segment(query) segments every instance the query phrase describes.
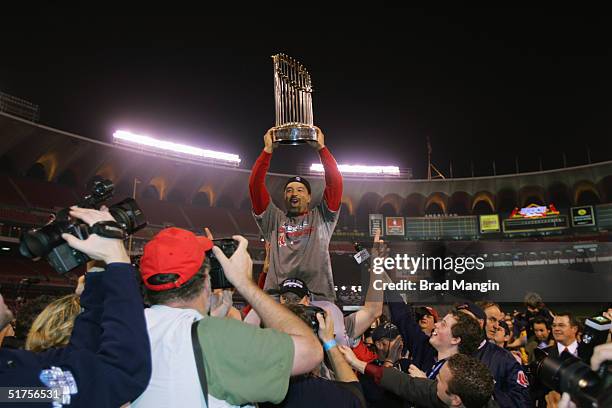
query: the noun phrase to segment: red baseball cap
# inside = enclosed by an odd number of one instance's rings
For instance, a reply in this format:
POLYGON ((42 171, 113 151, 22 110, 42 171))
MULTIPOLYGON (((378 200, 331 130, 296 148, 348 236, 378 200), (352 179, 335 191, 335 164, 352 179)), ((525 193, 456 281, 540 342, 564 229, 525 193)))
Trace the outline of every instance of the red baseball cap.
POLYGON ((206 257, 205 252, 211 249, 214 244, 210 239, 202 236, 197 236, 193 233, 183 229, 173 227, 162 230, 149 242, 145 245, 143 255, 140 261, 140 271, 143 282, 148 289, 155 291, 162 291, 180 287, 192 278, 200 269, 206 257), (157 274, 175 274, 179 276, 175 281, 161 284, 152 284, 148 280, 157 274))
POLYGON ((424 307, 429 311, 430 315, 434 318, 434 322, 437 322, 439 318, 437 312, 433 307, 427 306, 424 307))

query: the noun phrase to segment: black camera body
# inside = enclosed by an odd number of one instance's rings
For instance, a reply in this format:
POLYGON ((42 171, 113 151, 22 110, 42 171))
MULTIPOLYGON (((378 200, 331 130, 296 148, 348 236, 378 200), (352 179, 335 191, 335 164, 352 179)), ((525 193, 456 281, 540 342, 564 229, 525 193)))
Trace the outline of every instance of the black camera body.
MULTIPOLYGON (((63 274, 87 262, 91 259, 85 254, 70 247, 60 236, 64 233, 69 233, 81 239, 87 239, 91 233, 91 228, 80 220, 71 218, 69 214, 70 208, 65 208, 56 213, 54 221, 42 227, 27 231, 22 235, 19 248, 21 255, 30 258, 40 258, 45 257, 51 265, 58 273, 63 274)), ((141 210, 135 200, 128 198, 108 208, 119 225, 127 234, 131 234, 145 227, 147 223, 141 210)), ((98 208, 101 203, 112 197, 114 189, 113 183, 109 180, 102 180, 94 183, 91 192, 85 196, 76 206, 83 208, 98 208)))
MULTIPOLYGON (((211 264, 209 273, 211 284, 211 289, 228 289, 233 288, 233 286, 226 277, 218 260, 211 249, 205 254, 210 260, 211 264)), ((221 249, 225 256, 229 258, 233 255, 238 246, 238 242, 231 238, 224 238, 222 239, 217 239, 213 240, 213 244, 221 249)))
MULTIPOLYGON (((302 312, 302 316, 300 316, 309 326, 313 330, 314 334, 318 337, 319 323, 316 315, 320 313, 324 316, 326 315, 326 311, 318 306, 298 304, 294 304, 289 307, 293 308, 298 309, 302 312)), ((295 313, 297 311, 291 310, 295 313)))

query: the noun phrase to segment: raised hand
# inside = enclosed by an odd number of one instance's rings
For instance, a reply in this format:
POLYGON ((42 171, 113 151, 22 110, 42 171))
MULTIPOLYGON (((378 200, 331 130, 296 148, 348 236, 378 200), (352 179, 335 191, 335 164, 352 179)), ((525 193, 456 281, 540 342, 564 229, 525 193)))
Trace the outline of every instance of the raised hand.
POLYGON ((343 345, 339 345, 338 348, 340 350, 343 355, 345 359, 352 367, 357 367, 355 366, 362 362, 357 357, 351 348, 348 347, 343 345))
POLYGON ((418 378, 427 378, 427 375, 413 364, 412 364, 409 366, 408 373, 411 377, 418 378))
POLYGON ((333 319, 330 313, 325 313, 325 318, 322 313, 317 313, 316 317, 319 323, 319 327, 318 336, 323 342, 327 342, 332 340, 335 338, 334 331, 333 319))
POLYGON ((402 338, 399 336, 391 342, 389 346, 389 352, 388 350, 387 360, 388 360, 393 364, 399 360, 401 355, 401 352, 403 348, 403 342, 402 338))
POLYGON ((388 257, 390 250, 386 244, 384 240, 380 239, 380 230, 375 230, 374 243, 371 254, 372 258, 383 257, 388 257))
MULTIPOLYGON (((84 253, 93 259, 103 261, 107 264, 115 262, 125 263, 129 263, 130 259, 125 249, 123 241, 119 239, 113 239, 101 237, 96 234, 91 234, 87 239, 82 240, 68 233, 63 233, 62 238, 73 248, 84 253)), ((80 208, 75 206, 70 208, 70 215, 83 221, 91 226, 101 221, 115 221, 113 217, 108 210, 103 211, 85 208, 80 208)))
POLYGON ((316 149, 317 151, 323 149, 325 146, 325 138, 323 133, 319 128, 315 126, 315 128, 317 136, 317 140, 315 141, 308 141, 307 143, 312 147, 316 149))
POLYGON ((266 133, 264 136, 264 150, 268 153, 272 153, 274 149, 279 145, 275 142, 272 133, 273 128, 270 128, 266 133))

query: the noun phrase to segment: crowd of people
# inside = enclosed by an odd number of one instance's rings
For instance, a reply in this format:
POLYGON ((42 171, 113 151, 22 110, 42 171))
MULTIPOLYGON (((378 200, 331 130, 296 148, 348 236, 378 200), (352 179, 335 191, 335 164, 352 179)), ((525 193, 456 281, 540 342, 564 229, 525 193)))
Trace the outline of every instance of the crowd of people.
MULTIPOLYGON (((343 180, 318 128, 318 140, 312 143, 326 168, 326 185, 321 204, 311 206, 311 185, 300 176, 288 180, 283 189, 287 211, 280 210, 271 200, 265 186, 265 175, 275 146, 270 131, 264 136, 264 150, 254 166, 250 186, 254 215, 270 247, 265 270, 257 283, 252 277, 253 265, 245 237, 234 236, 237 247, 230 257, 214 244, 210 230, 204 237, 176 227, 164 228, 146 246, 136 270, 121 241, 92 234, 85 241, 67 233, 61 236, 70 246, 98 262, 90 267, 75 294, 51 301, 32 322, 22 345, 6 341, 15 318, 0 297, 0 329, 6 336, 0 351, 0 386, 9 388, 42 387, 59 391, 52 406, 121 407, 320 407, 518 407, 569 406, 568 398, 538 382, 529 366, 545 355, 561 358, 575 356, 597 368, 605 361, 612 360, 612 342, 588 351, 581 339, 581 325, 573 313, 550 311, 536 294, 527 295, 523 311, 505 311, 496 302, 463 302, 453 305, 412 305, 394 291, 378 291, 368 284, 363 307, 347 315, 336 305, 328 247, 340 206, 343 180), (249 306, 239 311, 232 302, 232 290, 211 289, 210 275, 212 256, 220 265, 226 278, 249 306)), ((90 225, 114 220, 109 211, 71 207, 70 215, 90 225)), ((375 236, 371 257, 388 255, 386 244, 375 236)), ((36 401, 22 401, 18 406, 36 405, 36 401)), ((601 312, 612 319, 612 308, 601 312)))

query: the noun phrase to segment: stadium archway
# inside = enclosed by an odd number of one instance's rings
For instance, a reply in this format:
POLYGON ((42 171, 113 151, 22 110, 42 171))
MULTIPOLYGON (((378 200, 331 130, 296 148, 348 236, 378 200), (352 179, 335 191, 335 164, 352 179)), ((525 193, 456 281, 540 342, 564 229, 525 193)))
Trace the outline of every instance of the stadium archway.
POLYGON ((497 194, 497 199, 498 211, 503 213, 507 213, 511 212, 514 208, 518 206, 517 197, 516 191, 511 188, 504 188, 499 190, 497 194))
POLYGON ((342 210, 348 212, 346 213, 352 216, 354 215, 354 208, 352 199, 349 197, 343 196, 341 200, 342 205, 341 206, 342 210))
POLYGON ((424 206, 425 198, 422 194, 416 193, 412 193, 404 200, 401 212, 402 215, 408 217, 420 217, 424 215, 424 206))
POLYGON ((115 168, 116 168, 114 164, 110 162, 107 162, 96 171, 96 175, 101 177, 105 179, 109 179, 114 182, 117 180, 115 168))
POLYGON ((561 182, 557 182, 552 184, 548 187, 548 198, 549 196, 548 204, 554 204, 555 207, 559 209, 568 209, 571 205, 571 198, 569 193, 569 189, 567 185, 561 182))
POLYGON ((367 230, 369 225, 369 214, 375 213, 379 203, 381 200, 381 196, 375 193, 369 192, 364 194, 360 201, 356 211, 356 219, 358 227, 367 230))
POLYGON ((447 214, 447 208, 448 198, 445 194, 441 193, 432 193, 428 198, 425 205, 425 214, 430 215, 443 214, 447 214))
POLYGON ((470 214, 470 196, 467 192, 460 191, 453 193, 449 200, 448 209, 448 214, 456 214, 461 216, 470 214))
POLYGON ((152 200, 160 200, 160 196, 159 192, 155 186, 153 185, 148 185, 143 191, 141 195, 143 199, 152 200))
POLYGON ((215 203, 215 199, 214 192, 211 186, 205 185, 200 188, 193 198, 192 203, 195 205, 206 207, 212 207, 215 203))
POLYGON ((55 153, 48 152, 41 156, 36 162, 43 165, 46 171, 46 180, 51 181, 56 176, 56 172, 58 168, 58 161, 57 157, 55 153))
POLYGON ((472 212, 474 215, 478 215, 495 214, 495 207, 493 194, 487 191, 480 191, 474 195, 472 203, 472 212))
POLYGON ((575 184, 574 189, 574 201, 576 205, 593 205, 600 204, 601 200, 600 195, 596 188, 595 184, 587 180, 583 180, 575 184))
POLYGON ((547 205, 545 194, 543 187, 534 185, 522 187, 519 191, 519 203, 520 207, 525 207, 531 204, 543 205, 547 205))
POLYGON ((379 205, 378 212, 386 216, 396 216, 400 214, 402 199, 398 194, 392 193, 386 195, 382 200, 379 205))
POLYGON ((354 217, 351 213, 350 207, 344 200, 341 204, 338 225, 342 228, 350 229, 354 229, 355 227, 354 217))
POLYGON ((206 207, 211 207, 211 203, 209 194, 206 192, 199 191, 201 192, 196 193, 193 199, 192 204, 197 206, 206 207))
POLYGON ((608 203, 612 202, 612 175, 604 177, 601 181, 600 179, 599 184, 598 182, 599 189, 602 193, 603 197, 605 198, 605 202, 609 202, 608 203))
POLYGON ((37 162, 32 165, 27 171, 25 176, 29 177, 43 181, 47 181, 47 171, 45 167, 42 163, 37 162))
POLYGON ((153 178, 149 183, 149 185, 154 186, 157 190, 159 193, 159 199, 163 201, 166 197, 167 192, 168 188, 168 183, 165 177, 160 176, 153 178))

